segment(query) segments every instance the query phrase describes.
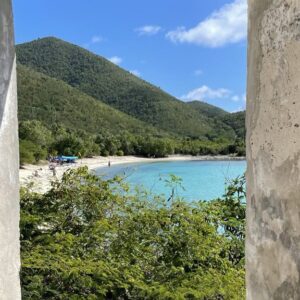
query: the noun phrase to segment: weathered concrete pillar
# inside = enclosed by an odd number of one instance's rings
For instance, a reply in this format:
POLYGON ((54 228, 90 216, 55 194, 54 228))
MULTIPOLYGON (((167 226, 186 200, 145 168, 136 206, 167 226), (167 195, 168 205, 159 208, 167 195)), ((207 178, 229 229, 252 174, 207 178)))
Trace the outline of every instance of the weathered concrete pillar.
POLYGON ((246 244, 247 296, 248 300, 272 299, 293 300, 300 299, 300 0, 249 0, 249 29, 247 123, 247 157, 248 161, 247 180, 247 240, 246 244))
POLYGON ((21 299, 20 290, 19 274, 20 262, 19 239, 19 173, 19 157, 18 136, 17 131, 18 127, 17 116, 17 99, 16 76, 16 64, 14 44, 12 9, 11 0, 0 0, 0 101, 0 300, 16 300, 21 299))

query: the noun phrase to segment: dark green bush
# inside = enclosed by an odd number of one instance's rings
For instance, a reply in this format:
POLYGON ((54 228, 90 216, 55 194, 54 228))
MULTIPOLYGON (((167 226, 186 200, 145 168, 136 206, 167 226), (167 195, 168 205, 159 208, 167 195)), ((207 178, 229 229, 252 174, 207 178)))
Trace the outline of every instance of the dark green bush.
POLYGON ((45 160, 47 156, 47 150, 42 148, 42 147, 30 141, 26 140, 20 140, 20 164, 22 165, 26 163, 33 164, 37 163, 41 160, 45 160))
MULTIPOLYGON (((244 240, 245 206, 243 202, 243 183, 239 179, 234 185, 230 185, 224 198, 210 202, 186 203, 174 199, 169 203, 163 198, 146 193, 127 194, 128 187, 119 179, 104 181, 89 173, 87 169, 66 172, 61 182, 56 182, 51 190, 44 195, 34 194, 27 190, 21 191, 21 236, 22 264, 21 275, 23 299, 173 299, 218 299, 239 300, 245 298, 244 265, 244 240)), ((177 184, 171 179, 170 184, 177 184)))

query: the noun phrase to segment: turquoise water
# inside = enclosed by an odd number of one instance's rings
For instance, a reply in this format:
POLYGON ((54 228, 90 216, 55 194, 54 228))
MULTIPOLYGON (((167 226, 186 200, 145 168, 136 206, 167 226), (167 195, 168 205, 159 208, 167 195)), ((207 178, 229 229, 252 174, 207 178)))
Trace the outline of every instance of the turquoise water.
POLYGON ((225 189, 225 185, 228 180, 236 178, 238 176, 243 175, 246 169, 246 161, 174 161, 172 162, 156 162, 150 163, 128 164, 116 165, 109 168, 101 168, 96 170, 96 174, 106 178, 110 178, 116 175, 125 175, 128 183, 132 186, 142 186, 156 194, 164 194, 168 197, 171 192, 171 188, 167 186, 166 182, 169 178, 170 174, 176 175, 182 179, 182 185, 184 189, 178 187, 176 190, 176 195, 183 198, 188 201, 197 200, 210 200, 223 196, 225 189))

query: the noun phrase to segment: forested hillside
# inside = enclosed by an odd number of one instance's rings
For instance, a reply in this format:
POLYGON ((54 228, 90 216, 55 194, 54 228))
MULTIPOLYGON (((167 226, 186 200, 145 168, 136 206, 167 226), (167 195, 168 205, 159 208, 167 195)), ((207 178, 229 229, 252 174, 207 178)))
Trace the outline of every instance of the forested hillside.
POLYGON ((94 134, 106 132, 117 134, 124 131, 136 134, 142 134, 163 135, 161 131, 147 124, 121 112, 83 93, 60 80, 49 77, 19 64, 18 67, 18 82, 19 104, 19 121, 32 120, 38 120, 49 126, 57 123, 71 129, 82 130, 94 134))
POLYGON ((195 100, 197 101, 193 101, 187 102, 187 106, 188 105, 198 112, 199 114, 203 115, 203 114, 211 118, 217 118, 221 119, 223 117, 231 114, 220 108, 209 104, 204 102, 199 101, 195 100))
POLYGON ((245 111, 240 111, 242 112, 238 112, 230 114, 225 115, 222 119, 222 121, 228 125, 232 128, 233 128, 236 133, 237 136, 243 140, 245 139, 246 132, 245 121, 245 111))
POLYGON ((244 155, 244 113, 231 114, 217 107, 198 101, 186 103, 179 100, 103 58, 79 47, 55 38, 45 38, 17 46, 18 68, 18 82, 21 162, 36 162, 50 154, 80 154, 84 156, 99 155, 138 155, 160 157, 170 154, 214 155, 221 154, 231 154, 244 155))
POLYGON ((235 132, 237 137, 243 140, 245 139, 245 133, 246 135, 245 126, 245 111, 242 111, 234 113, 230 113, 222 109, 212 105, 199 101, 192 101, 187 103, 189 105, 199 112, 201 114, 203 114, 215 120, 220 127, 225 128, 224 123, 230 128, 232 128, 235 132))
POLYGON ((208 138, 223 137, 232 140, 235 138, 235 133, 232 128, 220 120, 212 119, 207 111, 200 112, 192 106, 182 102, 158 88, 135 76, 115 65, 104 58, 94 54, 84 49, 79 47, 55 38, 45 38, 17 46, 17 56, 20 63, 38 71, 65 82, 97 100, 105 102, 111 106, 158 128, 178 135, 196 138, 208 138))

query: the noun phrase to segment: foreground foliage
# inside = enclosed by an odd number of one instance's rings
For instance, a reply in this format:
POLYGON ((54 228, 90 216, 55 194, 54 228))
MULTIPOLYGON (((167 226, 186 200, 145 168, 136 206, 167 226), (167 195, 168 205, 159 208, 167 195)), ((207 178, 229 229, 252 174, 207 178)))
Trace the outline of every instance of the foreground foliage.
MULTIPOLYGON (((76 171, 68 171, 60 182, 54 183, 52 189, 44 195, 33 194, 29 189, 21 191, 21 209, 22 281, 23 299, 207 299, 241 299, 245 298, 244 285, 244 231, 245 209, 243 202, 243 179, 237 179, 235 183, 229 186, 225 197, 211 202, 185 203, 173 197, 166 201, 164 197, 154 196, 142 190, 132 194, 120 178, 104 181, 93 175, 83 168, 76 171)), ((167 184, 174 190, 172 186, 176 181, 171 179, 167 184)))

